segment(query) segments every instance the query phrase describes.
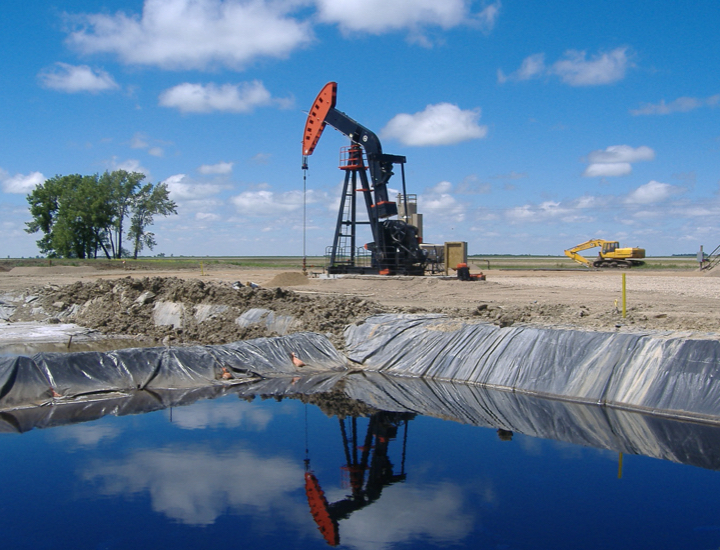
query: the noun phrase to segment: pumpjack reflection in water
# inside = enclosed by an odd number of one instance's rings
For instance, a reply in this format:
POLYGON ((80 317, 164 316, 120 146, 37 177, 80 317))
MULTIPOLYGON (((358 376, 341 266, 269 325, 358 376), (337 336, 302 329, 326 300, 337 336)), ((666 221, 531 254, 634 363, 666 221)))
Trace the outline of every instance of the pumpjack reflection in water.
POLYGON ((305 488, 311 513, 320 531, 328 544, 335 547, 340 543, 339 521, 347 518, 354 512, 368 506, 380 498, 383 489, 388 486, 406 480, 405 462, 408 427, 408 422, 416 416, 412 413, 383 412, 372 414, 369 419, 364 440, 359 446, 357 417, 340 418, 339 423, 346 460, 346 464, 341 469, 345 474, 351 493, 341 500, 332 503, 328 502, 318 480, 310 468, 309 458, 305 458, 305 488), (388 455, 390 441, 396 440, 400 426, 403 428, 402 452, 399 473, 395 473, 394 467, 388 455))

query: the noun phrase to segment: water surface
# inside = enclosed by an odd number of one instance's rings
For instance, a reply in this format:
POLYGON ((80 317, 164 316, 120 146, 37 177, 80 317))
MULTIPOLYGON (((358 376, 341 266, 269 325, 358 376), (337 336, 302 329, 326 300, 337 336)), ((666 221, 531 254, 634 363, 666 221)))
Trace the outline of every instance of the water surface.
MULTIPOLYGON (((720 473, 714 469, 536 437, 404 412, 380 412, 367 417, 341 419, 299 399, 250 397, 233 393, 200 401, 190 405, 125 416, 104 415, 96 420, 72 424, 65 418, 55 427, 0 436, 3 473, 0 532, 4 547, 21 549, 208 548, 328 548, 331 544, 356 549, 441 548, 552 549, 708 549, 720 547, 720 473), (310 512, 306 479, 323 491, 322 511, 310 512), (332 532, 320 532, 324 520, 332 532)), ((702 456, 720 455, 717 427, 700 427, 702 456)), ((558 433, 572 433, 572 426, 566 425, 558 433)), ((686 425, 674 422, 671 432, 686 425)))

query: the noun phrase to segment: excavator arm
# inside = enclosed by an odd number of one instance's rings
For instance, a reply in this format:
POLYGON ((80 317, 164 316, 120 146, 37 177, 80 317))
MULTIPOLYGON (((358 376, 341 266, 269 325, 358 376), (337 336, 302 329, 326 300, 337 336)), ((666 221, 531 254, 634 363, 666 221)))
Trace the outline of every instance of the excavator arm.
POLYGON ((578 253, 591 248, 600 247, 607 241, 600 239, 592 239, 564 251, 565 255, 577 262, 588 267, 593 267, 593 262, 592 262, 578 253))

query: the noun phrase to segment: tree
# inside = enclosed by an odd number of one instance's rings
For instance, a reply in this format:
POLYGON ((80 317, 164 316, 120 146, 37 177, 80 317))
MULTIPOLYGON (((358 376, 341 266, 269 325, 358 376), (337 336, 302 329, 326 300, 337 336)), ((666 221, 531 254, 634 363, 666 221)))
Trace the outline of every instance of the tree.
POLYGON ((124 227, 128 218, 132 221, 128 236, 135 244, 134 258, 144 245, 151 249, 155 246, 154 235, 146 230, 152 224, 154 215, 176 214, 176 204, 169 199, 169 193, 166 185, 148 183, 141 187, 144 174, 119 170, 112 172, 106 172, 102 175, 84 176, 76 174, 51 178, 35 188, 27 197, 33 219, 25 225, 28 233, 42 232, 43 236, 37 243, 40 251, 51 257, 96 258, 100 250, 109 258, 121 258, 123 254, 123 241, 124 227))
POLYGON ((133 207, 133 214, 128 237, 134 240, 134 251, 133 256, 136 260, 139 253, 146 245, 151 251, 156 244, 153 233, 145 231, 147 227, 153 224, 155 214, 166 216, 173 214, 177 214, 175 202, 169 199, 169 191, 166 183, 159 183, 154 188, 151 184, 147 184, 136 194, 133 207))
POLYGON ((117 170, 110 173, 106 171, 99 179, 99 184, 105 189, 114 215, 106 231, 114 258, 122 258, 122 240, 125 220, 130 214, 135 198, 142 181, 146 178, 144 174, 136 172, 129 173, 124 170, 117 170))
POLYGON ((97 176, 84 176, 74 174, 67 176, 57 176, 36 187, 27 197, 33 221, 27 223, 27 232, 32 233, 41 231, 45 234, 37 243, 40 250, 51 257, 64 257, 77 258, 96 257, 98 248, 102 246, 102 228, 106 226, 111 218, 111 213, 106 205, 106 198, 97 184, 97 176))
POLYGON ((54 247, 52 243, 52 230, 58 213, 60 197, 62 185, 60 181, 60 175, 54 178, 46 180, 44 184, 38 186, 27 196, 27 200, 30 205, 30 210, 33 220, 27 223, 27 233, 34 233, 42 230, 44 236, 36 242, 40 251, 47 254, 52 257, 54 254, 54 247))

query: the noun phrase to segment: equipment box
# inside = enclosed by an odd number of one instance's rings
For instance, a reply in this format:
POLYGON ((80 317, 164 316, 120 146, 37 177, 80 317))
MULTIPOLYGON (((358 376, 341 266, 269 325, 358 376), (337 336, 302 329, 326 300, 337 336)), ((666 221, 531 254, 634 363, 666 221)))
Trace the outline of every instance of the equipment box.
POLYGON ((444 245, 445 271, 445 275, 449 275, 451 269, 454 269, 459 264, 467 264, 467 242, 463 241, 461 242, 445 242, 444 245))

